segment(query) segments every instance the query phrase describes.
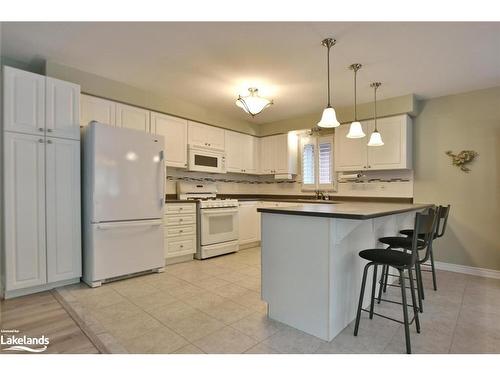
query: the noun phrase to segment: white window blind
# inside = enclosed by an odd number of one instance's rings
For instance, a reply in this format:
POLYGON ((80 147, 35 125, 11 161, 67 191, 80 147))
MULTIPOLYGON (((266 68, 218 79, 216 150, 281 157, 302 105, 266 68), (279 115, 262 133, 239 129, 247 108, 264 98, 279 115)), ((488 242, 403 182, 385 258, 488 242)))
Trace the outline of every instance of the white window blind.
POLYGON ((303 184, 308 185, 315 185, 315 161, 314 144, 308 143, 303 146, 302 159, 302 163, 303 171, 302 169, 303 180, 303 184))
POLYGON ((301 140, 302 152, 302 190, 306 191, 315 190, 325 190, 323 191, 333 190, 334 186, 333 159, 333 139, 329 136, 320 137, 314 136, 303 136, 301 140))
POLYGON ((319 170, 319 185, 331 184, 333 179, 332 178, 332 145, 330 141, 323 141, 322 143, 320 139, 319 146, 319 160, 318 164, 319 170))

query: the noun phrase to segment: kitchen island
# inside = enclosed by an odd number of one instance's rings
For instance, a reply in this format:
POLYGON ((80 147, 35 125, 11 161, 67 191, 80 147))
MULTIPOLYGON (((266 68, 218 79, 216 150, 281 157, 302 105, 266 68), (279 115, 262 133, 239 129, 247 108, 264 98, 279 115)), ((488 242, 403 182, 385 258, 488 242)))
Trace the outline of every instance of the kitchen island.
MULTIPOLYGON (((330 341, 346 327, 355 317, 363 269, 366 262, 358 256, 359 251, 368 248, 384 248, 378 241, 380 237, 397 235, 400 229, 411 228, 414 221, 415 213, 432 206, 427 204, 374 203, 366 202, 343 202, 335 204, 298 204, 292 207, 258 208, 261 214, 262 278, 262 299, 268 303, 268 313, 269 317, 327 341, 330 341)), ((364 306, 369 303, 369 293, 365 293, 364 306)), ((366 290, 371 291, 371 278, 369 276, 366 290)))

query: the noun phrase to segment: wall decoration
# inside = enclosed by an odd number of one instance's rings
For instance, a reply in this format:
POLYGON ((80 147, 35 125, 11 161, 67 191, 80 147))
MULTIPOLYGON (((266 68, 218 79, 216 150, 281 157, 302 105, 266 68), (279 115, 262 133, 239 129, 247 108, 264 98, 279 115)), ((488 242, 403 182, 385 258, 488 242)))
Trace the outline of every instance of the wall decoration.
POLYGON ((446 151, 446 155, 450 156, 452 159, 452 164, 458 167, 464 172, 468 173, 470 170, 466 165, 474 160, 474 158, 478 156, 479 155, 476 151, 470 150, 464 150, 457 154, 453 154, 452 151, 446 151))

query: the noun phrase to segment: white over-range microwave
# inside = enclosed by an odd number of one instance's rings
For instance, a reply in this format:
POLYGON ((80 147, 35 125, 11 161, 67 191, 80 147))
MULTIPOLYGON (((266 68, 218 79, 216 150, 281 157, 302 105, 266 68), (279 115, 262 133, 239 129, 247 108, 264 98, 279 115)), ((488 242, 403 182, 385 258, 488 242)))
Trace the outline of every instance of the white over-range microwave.
POLYGON ((193 171, 205 172, 214 173, 226 173, 225 152, 202 147, 192 145, 188 145, 188 170, 193 171))

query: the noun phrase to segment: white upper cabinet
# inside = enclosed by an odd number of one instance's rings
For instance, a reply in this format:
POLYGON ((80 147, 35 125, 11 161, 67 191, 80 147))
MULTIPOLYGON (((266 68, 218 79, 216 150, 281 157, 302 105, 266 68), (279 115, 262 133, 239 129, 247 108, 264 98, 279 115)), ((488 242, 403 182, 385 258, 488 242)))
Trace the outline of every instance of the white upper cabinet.
MULTIPOLYGON (((11 132, 4 132, 4 175, 5 191, 4 195, 5 215, 5 262, 6 290, 14 290, 46 284, 45 202, 45 174, 44 139, 43 134, 38 136, 11 132)), ((60 220, 67 220, 66 216, 60 220)))
POLYGON ((80 198, 80 145, 79 141, 53 138, 48 138, 46 142, 46 223, 47 249, 47 282, 53 282, 80 277, 82 269, 81 262, 80 198))
POLYGON ((339 126, 335 131, 335 149, 334 158, 336 171, 386 170, 397 169, 412 169, 412 123, 410 118, 407 114, 401 115, 383 118, 377 120, 377 127, 383 139, 384 145, 371 147, 367 146, 370 136, 374 129, 374 124, 373 120, 362 122, 366 137, 359 139, 351 139, 345 138, 349 128, 349 124, 339 126))
MULTIPOLYGON (((350 128, 350 124, 343 124, 336 128, 335 127, 334 146, 334 162, 336 171, 345 171, 362 170, 367 168, 367 147, 368 137, 352 139, 346 137, 350 128)), ((363 120, 362 124, 364 132, 369 137, 368 123, 363 120)))
POLYGON ((274 148, 273 150, 274 141, 273 137, 264 137, 260 139, 260 172, 263 174, 272 174, 274 165, 274 148))
POLYGON ((46 79, 46 122, 45 122, 47 134, 54 137, 73 139, 77 140, 80 139, 80 86, 75 84, 48 77, 46 79))
POLYGON ((254 174, 256 174, 258 169, 258 139, 250 135, 225 130, 226 168, 228 172, 254 174))
POLYGON ((164 147, 165 153, 166 165, 171 167, 186 168, 187 166, 187 120, 182 119, 155 112, 151 112, 151 130, 154 134, 163 135, 165 139, 165 143, 164 147))
POLYGON ((264 137, 260 139, 260 170, 262 174, 297 174, 298 137, 295 133, 291 132, 290 133, 264 137))
POLYGON ((4 130, 32 134, 43 134, 45 131, 45 76, 40 75, 5 66, 3 67, 4 79, 3 83, 4 87, 4 130))
POLYGON ((221 150, 225 150, 225 133, 224 129, 219 128, 195 122, 192 121, 188 121, 188 143, 192 145, 204 147, 221 150))
MULTIPOLYGON (((412 138, 411 119, 406 115, 401 115, 392 117, 384 118, 377 120, 377 127, 383 139, 384 145, 379 147, 368 147, 368 168, 379 170, 396 169, 412 169, 412 138)), ((370 135, 374 128, 373 120, 370 125, 370 135)))
POLYGON ((145 131, 148 132, 150 131, 150 112, 144 109, 132 106, 119 103, 116 103, 116 126, 126 128, 145 131))
POLYGON ((116 103, 112 101, 107 100, 92 96, 82 94, 80 100, 81 111, 80 116, 80 126, 86 126, 92 121, 96 121, 100 123, 115 126, 116 103))

